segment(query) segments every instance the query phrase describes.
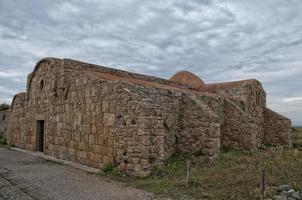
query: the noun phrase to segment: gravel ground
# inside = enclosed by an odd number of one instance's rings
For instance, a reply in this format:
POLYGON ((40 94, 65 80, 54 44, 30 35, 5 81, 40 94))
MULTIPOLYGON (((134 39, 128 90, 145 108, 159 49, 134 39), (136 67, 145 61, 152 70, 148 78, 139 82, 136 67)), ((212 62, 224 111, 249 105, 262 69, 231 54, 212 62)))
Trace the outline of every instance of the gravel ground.
POLYGON ((72 200, 126 200, 141 200, 154 198, 151 194, 141 190, 124 186, 122 183, 115 182, 103 176, 82 171, 69 166, 51 162, 35 156, 9 149, 5 147, 0 147, 0 200, 72 200))

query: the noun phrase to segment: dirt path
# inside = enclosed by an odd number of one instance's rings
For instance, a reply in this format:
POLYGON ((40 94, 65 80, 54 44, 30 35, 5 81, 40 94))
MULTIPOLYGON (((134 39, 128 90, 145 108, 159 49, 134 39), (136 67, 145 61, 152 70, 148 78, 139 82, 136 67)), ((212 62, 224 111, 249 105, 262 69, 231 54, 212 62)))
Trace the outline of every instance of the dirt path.
POLYGON ((48 161, 41 158, 24 153, 9 149, 4 147, 0 147, 0 200, 8 200, 12 199, 17 200, 33 200, 112 200, 136 200, 152 199, 152 195, 144 191, 128 187, 124 187, 123 184, 114 182, 105 177, 79 170, 72 167, 48 161))

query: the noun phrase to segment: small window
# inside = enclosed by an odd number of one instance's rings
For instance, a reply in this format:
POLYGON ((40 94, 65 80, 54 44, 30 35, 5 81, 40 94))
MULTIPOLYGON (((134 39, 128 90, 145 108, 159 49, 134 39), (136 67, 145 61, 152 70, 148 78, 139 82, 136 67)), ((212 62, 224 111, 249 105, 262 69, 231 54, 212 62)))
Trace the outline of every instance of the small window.
POLYGON ((40 90, 43 90, 44 86, 44 82, 43 78, 40 82, 40 90))
POLYGON ((5 121, 6 117, 5 113, 2 118, 3 121, 5 121))

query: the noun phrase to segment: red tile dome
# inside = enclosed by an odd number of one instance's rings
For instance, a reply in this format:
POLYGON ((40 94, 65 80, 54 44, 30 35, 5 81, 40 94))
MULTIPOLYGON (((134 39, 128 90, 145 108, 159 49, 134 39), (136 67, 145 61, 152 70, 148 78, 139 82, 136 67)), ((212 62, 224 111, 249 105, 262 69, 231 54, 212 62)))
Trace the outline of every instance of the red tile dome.
POLYGON ((187 71, 180 71, 174 75, 168 80, 173 81, 187 85, 195 89, 199 89, 199 88, 203 87, 204 83, 199 77, 192 73, 187 71))

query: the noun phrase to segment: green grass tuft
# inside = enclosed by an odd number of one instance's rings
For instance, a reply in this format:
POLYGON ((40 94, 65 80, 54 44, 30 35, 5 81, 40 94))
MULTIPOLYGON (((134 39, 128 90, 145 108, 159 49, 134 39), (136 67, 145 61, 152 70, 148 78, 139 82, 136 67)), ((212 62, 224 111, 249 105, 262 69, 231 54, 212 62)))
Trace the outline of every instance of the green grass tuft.
POLYGON ((114 166, 111 164, 109 164, 105 166, 104 167, 102 170, 104 173, 112 173, 114 170, 114 166))

